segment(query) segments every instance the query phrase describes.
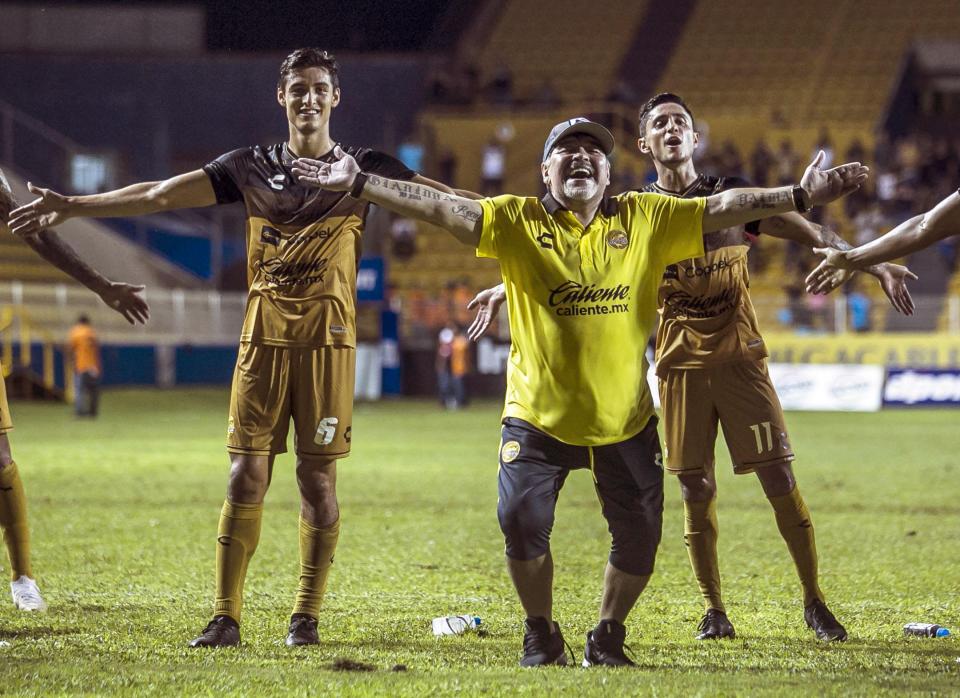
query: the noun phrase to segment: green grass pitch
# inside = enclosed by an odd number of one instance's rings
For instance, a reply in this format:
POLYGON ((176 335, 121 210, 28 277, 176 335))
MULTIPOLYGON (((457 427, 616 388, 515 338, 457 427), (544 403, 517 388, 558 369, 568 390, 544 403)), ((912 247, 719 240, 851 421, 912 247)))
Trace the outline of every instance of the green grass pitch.
MULTIPOLYGON (((338 486, 344 526, 320 626, 321 646, 291 651, 282 644, 297 578, 297 501, 291 454, 279 457, 267 502, 260 546, 248 572, 242 647, 202 652, 184 646, 210 620, 216 528, 228 470, 224 446, 227 398, 225 390, 108 391, 96 422, 75 421, 65 406, 14 402, 13 451, 24 478, 30 503, 35 570, 51 609, 44 615, 21 614, 0 598, 0 692, 45 694, 270 695, 772 695, 957 694, 960 690, 960 477, 956 412, 898 411, 867 415, 791 413, 787 419, 798 458, 795 471, 816 523, 824 592, 852 638, 845 645, 820 645, 803 624, 798 581, 756 478, 732 476, 722 443, 718 449, 721 568, 728 611, 739 633, 735 641, 702 643, 692 639, 702 610, 682 542, 682 513, 677 485, 668 476, 664 533, 656 574, 628 622, 628 640, 640 665, 637 670, 518 669, 522 616, 502 563, 502 540, 495 516, 499 405, 489 402, 446 413, 430 402, 386 402, 356 406, 353 455, 341 463, 338 486), (434 616, 462 613, 480 614, 488 635, 433 638, 429 624, 434 616), (940 640, 903 638, 901 628, 908 621, 940 622, 954 629, 956 636, 940 640), (337 670, 338 658, 374 666, 367 672, 337 670)), ((595 623, 608 539, 588 473, 574 472, 561 496, 553 540, 556 568, 555 614, 579 660, 585 632, 595 623)))

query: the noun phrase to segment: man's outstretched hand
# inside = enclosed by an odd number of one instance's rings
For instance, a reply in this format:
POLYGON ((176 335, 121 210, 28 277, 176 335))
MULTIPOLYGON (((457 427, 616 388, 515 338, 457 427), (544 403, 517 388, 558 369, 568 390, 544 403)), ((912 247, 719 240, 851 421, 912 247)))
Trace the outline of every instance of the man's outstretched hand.
POLYGON ((12 211, 10 215, 9 225, 12 232, 17 235, 23 237, 38 234, 43 230, 57 225, 68 219, 67 210, 69 205, 66 197, 50 189, 37 187, 28 182, 28 190, 39 197, 29 203, 12 211))
POLYGON ((849 194, 858 189, 867 179, 869 175, 869 168, 858 162, 847 163, 827 170, 822 170, 820 166, 826 154, 821 150, 807 168, 801 179, 800 185, 810 198, 810 206, 823 205, 849 194))
POLYGON ((493 320, 497 317, 500 307, 506 299, 504 287, 502 284, 478 293, 467 305, 468 309, 477 308, 477 314, 467 331, 467 335, 469 339, 476 342, 485 334, 493 320))
POLYGON ((356 175, 362 171, 354 158, 337 145, 332 152, 337 159, 333 164, 308 158, 298 158, 293 165, 292 172, 301 182, 320 188, 335 191, 349 191, 353 186, 356 175))
POLYGON ((149 318, 149 307, 141 294, 146 288, 142 285, 133 285, 121 282, 110 282, 108 288, 99 294, 105 304, 122 315, 132 325, 145 323, 149 318))

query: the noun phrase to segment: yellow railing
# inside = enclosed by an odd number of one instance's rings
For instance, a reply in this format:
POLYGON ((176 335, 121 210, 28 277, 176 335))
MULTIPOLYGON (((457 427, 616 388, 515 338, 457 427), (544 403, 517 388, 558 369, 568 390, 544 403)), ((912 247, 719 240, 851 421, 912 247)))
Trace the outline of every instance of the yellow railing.
MULTIPOLYGON (((56 360, 55 348, 57 343, 51 334, 33 323, 28 313, 24 308, 15 306, 5 306, 0 309, 0 352, 2 356, 3 378, 8 377, 15 368, 30 368, 32 361, 31 344, 36 336, 42 348, 42 365, 40 374, 43 385, 50 390, 55 390, 56 360), (15 357, 14 346, 19 343, 19 355, 15 357), (15 326, 18 332, 14 332, 15 326)), ((64 394, 66 402, 72 403, 74 395, 74 387, 71 379, 72 371, 65 355, 63 360, 64 394)))

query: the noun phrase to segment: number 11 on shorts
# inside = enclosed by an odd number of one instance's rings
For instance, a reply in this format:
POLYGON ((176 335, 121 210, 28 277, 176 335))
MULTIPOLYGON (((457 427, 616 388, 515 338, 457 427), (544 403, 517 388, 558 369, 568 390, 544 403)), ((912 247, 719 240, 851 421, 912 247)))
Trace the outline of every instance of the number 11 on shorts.
POLYGON ((765 450, 772 451, 774 447, 772 437, 772 431, 770 422, 766 421, 758 424, 751 425, 750 428, 754 433, 758 454, 762 454, 765 450), (763 448, 763 442, 762 437, 765 432, 766 439, 766 449, 763 448))

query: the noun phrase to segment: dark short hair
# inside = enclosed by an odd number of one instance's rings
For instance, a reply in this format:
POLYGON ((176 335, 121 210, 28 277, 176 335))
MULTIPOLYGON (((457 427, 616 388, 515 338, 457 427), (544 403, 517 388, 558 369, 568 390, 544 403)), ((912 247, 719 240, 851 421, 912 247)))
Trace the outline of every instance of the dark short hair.
POLYGON ((88 316, 84 314, 82 314, 78 317, 77 322, 80 324, 90 324, 90 320, 88 316))
POLYGON ((659 105, 667 103, 675 103, 682 107, 687 113, 691 120, 691 127, 694 123, 694 116, 686 103, 679 95, 667 92, 663 92, 656 95, 647 101, 641 108, 639 112, 638 125, 640 138, 644 136, 646 127, 650 112, 659 105))
POLYGON ((329 74, 333 89, 339 88, 339 65, 334 56, 325 50, 311 47, 297 49, 288 55, 281 64, 278 85, 279 90, 284 90, 286 79, 294 72, 305 68, 318 67, 324 68, 329 74))

